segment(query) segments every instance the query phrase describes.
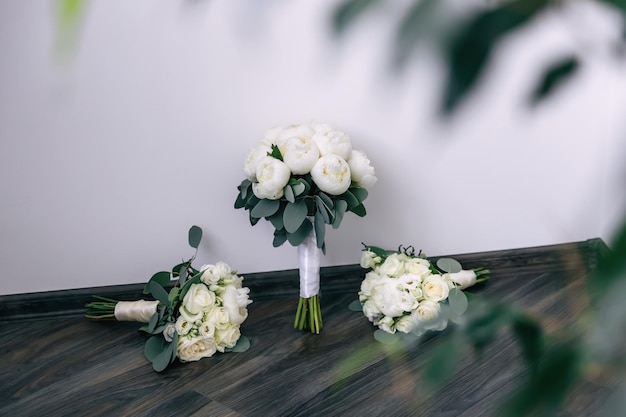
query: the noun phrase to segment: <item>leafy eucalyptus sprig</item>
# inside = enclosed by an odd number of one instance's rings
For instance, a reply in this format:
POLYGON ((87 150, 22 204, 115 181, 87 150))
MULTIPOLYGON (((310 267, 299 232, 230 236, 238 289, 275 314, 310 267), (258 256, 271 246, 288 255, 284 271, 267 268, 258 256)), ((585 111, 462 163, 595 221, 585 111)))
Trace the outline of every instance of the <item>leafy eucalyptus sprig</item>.
MULTIPOLYGON (((283 196, 279 199, 260 199, 253 192, 253 182, 245 178, 237 188, 239 192, 234 205, 236 209, 243 208, 249 211, 249 218, 252 226, 256 225, 260 219, 265 218, 275 227, 273 246, 277 248, 287 241, 294 246, 298 246, 314 229, 318 246, 325 254, 325 239, 326 225, 331 225, 334 230, 340 226, 346 212, 351 212, 360 217, 366 216, 366 210, 363 204, 368 195, 368 191, 353 180, 345 192, 339 195, 334 195, 324 192, 317 186, 310 173, 302 175, 292 175, 288 182, 283 189, 283 196)), ((283 156, 277 145, 273 145, 268 155, 283 162, 283 156)))

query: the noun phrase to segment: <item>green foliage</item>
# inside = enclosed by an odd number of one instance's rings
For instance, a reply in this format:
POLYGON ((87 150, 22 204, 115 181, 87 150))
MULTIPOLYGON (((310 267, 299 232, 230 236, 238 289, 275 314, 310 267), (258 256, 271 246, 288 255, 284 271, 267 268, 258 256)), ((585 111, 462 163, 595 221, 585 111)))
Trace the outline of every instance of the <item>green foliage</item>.
POLYGON ((202 239, 202 229, 199 227, 194 225, 190 229, 188 235, 188 241, 190 246, 195 249, 199 249, 198 248, 202 239))
POLYGON ((437 260, 436 264, 439 269, 444 272, 450 273, 454 273, 459 272, 462 270, 461 264, 457 261, 451 258, 441 258, 437 260))
POLYGON ((275 248, 287 242, 294 246, 300 244, 306 237, 305 232, 315 230, 317 245, 325 253, 326 225, 331 225, 335 230, 340 226, 347 210, 361 217, 367 215, 363 203, 368 195, 368 191, 353 184, 344 194, 336 196, 330 195, 318 189, 310 175, 307 175, 292 177, 283 190, 283 197, 277 200, 259 199, 255 196, 252 190, 252 183, 246 179, 237 187, 239 192, 235 200, 234 208, 248 210, 251 225, 255 226, 262 217, 271 222, 275 230, 272 244, 275 248))
POLYGON ((577 58, 573 56, 568 56, 551 65, 543 75, 540 82, 531 94, 530 100, 531 104, 536 104, 544 99, 551 94, 566 81, 575 75, 580 65, 580 64, 577 58))

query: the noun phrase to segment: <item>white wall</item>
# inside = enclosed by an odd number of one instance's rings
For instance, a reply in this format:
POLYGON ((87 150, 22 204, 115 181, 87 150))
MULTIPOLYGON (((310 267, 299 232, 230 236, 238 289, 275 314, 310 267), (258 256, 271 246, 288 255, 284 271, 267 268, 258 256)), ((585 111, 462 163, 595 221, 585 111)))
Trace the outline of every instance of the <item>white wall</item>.
POLYGON ((601 57, 592 59, 572 85, 541 108, 529 112, 522 103, 542 60, 574 47, 569 30, 559 18, 549 17, 507 42, 482 88, 451 124, 442 124, 434 117, 435 101, 440 91, 443 70, 435 56, 425 51, 401 74, 390 72, 391 8, 363 19, 339 42, 330 35, 329 12, 336 1, 297 2, 217 1, 91 1, 85 15, 75 57, 65 63, 55 57, 55 2, 0 1, 0 294, 8 294, 140 282, 192 254, 185 238, 192 223, 206 230, 198 263, 224 260, 243 273, 297 268, 294 247, 272 248, 272 226, 261 223, 251 228, 244 211, 232 209, 247 150, 273 125, 315 120, 328 122, 350 134, 356 147, 366 151, 375 165, 380 180, 366 201, 367 217, 346 216, 341 229, 328 231, 326 265, 358 263, 361 242, 391 247, 410 243, 432 255, 484 251, 576 241, 600 236, 608 239, 621 212, 617 208, 622 196, 621 166, 626 88, 622 70, 601 57))

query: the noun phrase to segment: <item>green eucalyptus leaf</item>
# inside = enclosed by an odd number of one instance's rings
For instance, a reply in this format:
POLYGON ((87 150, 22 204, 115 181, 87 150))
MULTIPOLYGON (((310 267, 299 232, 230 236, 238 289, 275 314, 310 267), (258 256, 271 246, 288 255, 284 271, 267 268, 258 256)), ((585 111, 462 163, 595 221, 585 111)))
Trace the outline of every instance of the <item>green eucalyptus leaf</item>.
POLYGON ((340 225, 343 219, 343 218, 348 206, 347 202, 344 200, 337 200, 335 203, 335 215, 334 219, 332 223, 332 228, 337 229, 340 225))
POLYGON ((351 302, 348 307, 350 311, 360 312, 364 311, 363 310, 361 302, 358 299, 351 302))
POLYGON ((262 199, 257 204, 250 212, 251 216, 257 218, 262 218, 271 216, 277 212, 280 206, 280 201, 276 200, 262 199))
POLYGON ((294 203, 295 201, 295 197, 293 188, 289 185, 286 185, 284 188, 284 196, 287 201, 291 203, 294 203))
POLYGON ((285 230, 289 233, 293 233, 297 231, 301 226, 306 219, 308 210, 306 203, 304 199, 300 199, 293 203, 289 203, 287 204, 283 213, 283 221, 285 230))
POLYGON ((251 209, 255 207, 261 200, 253 193, 250 193, 250 194, 247 199, 246 203, 245 208, 250 210, 251 209))
POLYGON ((201 279, 202 273, 198 272, 198 273, 193 276, 193 277, 189 278, 181 288, 179 295, 179 300, 183 300, 189 289, 193 284, 197 284, 201 282, 201 279))
POLYGON ((192 247, 196 249, 199 247, 202 237, 203 232, 201 228, 195 225, 193 225, 190 229, 188 234, 188 238, 189 244, 192 247))
POLYGON ((360 204, 360 202, 350 190, 349 190, 339 196, 341 198, 347 202, 348 206, 348 207, 351 211, 352 209, 360 204))
POLYGON ((373 5, 381 0, 348 0, 340 3, 333 13, 332 20, 332 26, 336 34, 342 33, 355 19, 373 5))
POLYGON ((147 328, 148 333, 153 334, 158 324, 160 317, 159 313, 155 312, 151 317, 148 323, 147 328))
POLYGON ((149 283, 150 287, 150 292, 156 300, 167 306, 170 305, 168 294, 165 290, 159 283, 155 281, 152 281, 149 283))
POLYGON ((364 188, 359 187, 355 188, 351 188, 350 190, 352 194, 356 197, 359 202, 360 203, 361 203, 366 199, 368 195, 368 191, 364 188))
POLYGON ((246 352, 250 348, 251 344, 249 339, 245 336, 241 335, 237 341, 234 347, 230 349, 230 351, 240 353, 246 352))
POLYGON ((275 229, 280 230, 284 228, 283 217, 283 212, 279 209, 276 213, 267 219, 271 222, 275 229))
POLYGON ((463 340, 453 335, 445 339, 431 350, 427 360, 424 363, 422 374, 426 383, 430 387, 437 387, 453 376, 456 369, 464 357, 463 353, 463 340))
POLYGON ((325 238, 325 222, 323 217, 318 210, 315 215, 314 220, 314 225, 316 237, 316 243, 318 248, 322 248, 325 238))
POLYGON ((239 193, 237 196, 234 204, 234 208, 237 209, 244 208, 246 205, 247 199, 241 194, 243 193, 239 193))
POLYGON ((250 213, 249 218, 250 224, 253 226, 257 224, 259 222, 260 218, 259 218, 252 216, 252 213, 250 213))
POLYGON ((468 305, 468 301, 466 296, 463 291, 462 291, 457 288, 452 288, 449 292, 448 299, 450 308, 453 314, 462 315, 467 309, 468 305))
POLYGON ((437 268, 444 272, 449 273, 454 273, 461 272, 462 268, 461 264, 457 261, 451 258, 441 258, 436 261, 437 268))
POLYGON ((332 199, 325 193, 320 191, 317 195, 323 202, 326 206, 329 211, 333 209, 334 208, 334 204, 332 199))
POLYGON ((287 240, 287 234, 285 230, 283 229, 279 229, 281 230, 275 230, 274 235, 273 243, 273 247, 278 247, 284 244, 287 240))
POLYGON ((330 217, 327 209, 322 200, 319 196, 315 196, 316 205, 317 207, 316 214, 320 214, 322 217, 325 223, 330 224, 330 217))
POLYGON ((174 302, 178 296, 180 291, 180 288, 178 287, 173 287, 170 291, 168 297, 168 299, 171 306, 172 304, 173 306, 174 302))
POLYGON ((311 232, 313 230, 313 226, 309 220, 305 219, 302 223, 300 227, 296 232, 292 233, 287 233, 287 239, 292 246, 297 246, 302 243, 311 232))
POLYGON ((241 197, 244 201, 247 197, 250 191, 252 186, 252 182, 248 179, 244 179, 238 187, 237 187, 240 192, 241 197))
POLYGON ((366 210, 363 204, 360 204, 350 209, 350 211, 354 213, 358 216, 360 217, 364 217, 366 214, 366 210))
POLYGON ((294 195, 297 197, 303 194, 306 190, 306 185, 299 180, 298 181, 296 184, 292 184, 291 188, 292 187, 294 195))
POLYGON ((173 343, 166 343, 165 349, 161 352, 154 358, 152 362, 153 368, 156 372, 163 372, 172 361, 172 355, 173 343))
POLYGON ((530 99, 531 104, 534 105, 546 98, 552 94, 578 71, 580 64, 577 58, 573 56, 569 56, 562 59, 550 66, 543 75, 543 77, 531 94, 530 99))
POLYGON ((156 357, 166 348, 164 339, 160 336, 151 336, 146 342, 144 346, 144 354, 147 359, 152 363, 156 357))
POLYGON ((312 187, 311 185, 313 182, 311 177, 310 174, 307 174, 305 178, 300 178, 299 177, 298 182, 305 186, 305 190, 303 191, 303 195, 304 194, 308 193, 311 189, 312 187))
POLYGON ((374 333, 374 338, 379 342, 388 345, 395 344, 401 341, 402 335, 399 333, 389 333, 378 328, 374 333))

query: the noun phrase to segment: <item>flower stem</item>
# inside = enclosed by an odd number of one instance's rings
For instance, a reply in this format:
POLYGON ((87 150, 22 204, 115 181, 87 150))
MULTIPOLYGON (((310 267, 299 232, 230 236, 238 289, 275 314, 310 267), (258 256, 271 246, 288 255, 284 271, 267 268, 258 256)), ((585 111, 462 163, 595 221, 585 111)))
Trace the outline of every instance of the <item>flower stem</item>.
POLYGON ((321 332, 322 325, 322 321, 320 303, 319 295, 308 298, 299 298, 298 306, 294 322, 294 328, 301 330, 309 330, 313 333, 318 334, 321 332))

